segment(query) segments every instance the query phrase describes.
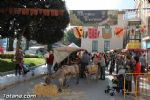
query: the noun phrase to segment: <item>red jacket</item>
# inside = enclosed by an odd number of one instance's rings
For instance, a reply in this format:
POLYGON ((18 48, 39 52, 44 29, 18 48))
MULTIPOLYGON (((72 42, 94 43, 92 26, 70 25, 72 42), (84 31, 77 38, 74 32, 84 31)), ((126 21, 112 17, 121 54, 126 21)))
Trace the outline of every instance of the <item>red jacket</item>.
POLYGON ((55 55, 51 54, 50 53, 49 58, 46 59, 47 64, 53 64, 54 56, 55 55))
POLYGON ((141 72, 141 63, 137 63, 135 66, 134 71, 134 73, 137 73, 133 76, 137 77, 141 72))

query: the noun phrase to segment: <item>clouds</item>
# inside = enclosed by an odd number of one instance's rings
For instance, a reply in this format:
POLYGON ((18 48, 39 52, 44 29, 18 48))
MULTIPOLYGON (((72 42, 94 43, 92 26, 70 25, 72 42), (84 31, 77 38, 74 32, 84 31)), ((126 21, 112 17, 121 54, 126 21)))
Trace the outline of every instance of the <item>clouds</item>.
POLYGON ((95 10, 108 9, 106 10, 111 9, 118 9, 120 4, 124 1, 122 0, 65 0, 66 2, 67 8, 70 10, 95 10))

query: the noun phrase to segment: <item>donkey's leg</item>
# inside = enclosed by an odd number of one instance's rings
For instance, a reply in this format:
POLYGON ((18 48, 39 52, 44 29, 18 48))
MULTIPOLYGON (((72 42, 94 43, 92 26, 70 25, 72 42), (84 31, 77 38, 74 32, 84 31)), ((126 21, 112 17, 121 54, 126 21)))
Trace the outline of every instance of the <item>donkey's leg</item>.
POLYGON ((80 77, 79 72, 76 76, 76 84, 79 84, 79 79, 80 77))
POLYGON ((97 69, 96 76, 96 80, 98 83, 99 76, 100 70, 99 72, 99 67, 97 69))
POLYGON ((65 87, 69 87, 69 81, 68 83, 69 79, 68 81, 67 77, 65 77, 63 85, 65 87))
POLYGON ((57 91, 62 92, 63 85, 64 83, 64 79, 62 78, 60 79, 59 80, 59 90, 57 91))

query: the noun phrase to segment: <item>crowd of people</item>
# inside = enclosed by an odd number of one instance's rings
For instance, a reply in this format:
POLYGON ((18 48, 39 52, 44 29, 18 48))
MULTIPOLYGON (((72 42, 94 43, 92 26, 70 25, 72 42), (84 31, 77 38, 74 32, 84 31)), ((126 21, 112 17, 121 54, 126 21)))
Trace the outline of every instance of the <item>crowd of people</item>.
MULTIPOLYGON (((105 52, 90 53, 86 51, 82 51, 77 52, 75 56, 70 57, 70 59, 68 63, 68 58, 65 64, 71 64, 75 63, 80 65, 81 70, 80 75, 81 78, 85 78, 84 72, 86 71, 86 66, 92 63, 95 64, 99 65, 100 71, 100 79, 104 80, 105 78, 105 71, 108 70, 110 75, 114 73, 114 71, 116 75, 117 73, 118 75, 119 69, 124 68, 129 72, 132 73, 136 72, 139 67, 136 68, 136 63, 139 63, 138 66, 142 67, 138 70, 140 70, 140 73, 144 73, 147 65, 146 59, 144 54, 137 52, 139 53, 132 52, 134 51, 124 53, 120 52, 115 52, 103 53, 105 52)), ((52 51, 50 51, 49 50, 48 55, 44 56, 46 57, 47 66, 49 71, 50 74, 51 72, 51 70, 50 70, 52 67, 54 59, 54 56, 52 51)))

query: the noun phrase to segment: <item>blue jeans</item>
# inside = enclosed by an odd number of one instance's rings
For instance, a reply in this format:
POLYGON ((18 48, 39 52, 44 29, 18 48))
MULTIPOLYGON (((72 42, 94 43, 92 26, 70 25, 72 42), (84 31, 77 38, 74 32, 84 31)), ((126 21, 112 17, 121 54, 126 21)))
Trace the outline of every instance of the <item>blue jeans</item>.
POLYGON ((52 69, 52 65, 51 64, 47 64, 48 73, 49 75, 52 74, 51 67, 52 69))

